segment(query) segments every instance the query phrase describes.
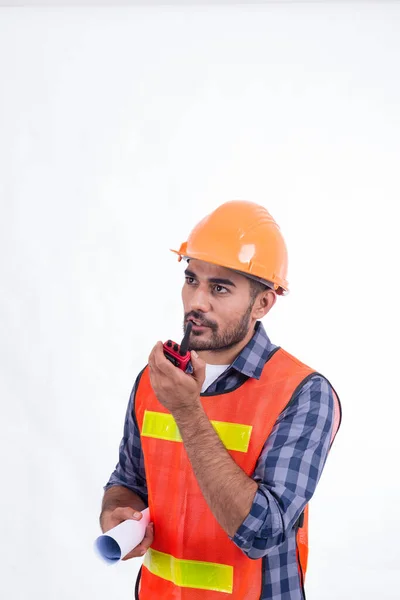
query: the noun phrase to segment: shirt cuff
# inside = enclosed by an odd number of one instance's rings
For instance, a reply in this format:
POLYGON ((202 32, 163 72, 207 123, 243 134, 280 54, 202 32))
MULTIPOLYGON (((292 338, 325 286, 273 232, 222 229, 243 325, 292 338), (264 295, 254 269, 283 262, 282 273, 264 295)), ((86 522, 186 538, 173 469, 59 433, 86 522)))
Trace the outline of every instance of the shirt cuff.
POLYGON ((242 551, 247 552, 252 548, 255 538, 267 537, 267 532, 269 516, 269 503, 263 491, 259 487, 255 495, 251 509, 249 513, 237 530, 233 538, 230 538, 242 551))

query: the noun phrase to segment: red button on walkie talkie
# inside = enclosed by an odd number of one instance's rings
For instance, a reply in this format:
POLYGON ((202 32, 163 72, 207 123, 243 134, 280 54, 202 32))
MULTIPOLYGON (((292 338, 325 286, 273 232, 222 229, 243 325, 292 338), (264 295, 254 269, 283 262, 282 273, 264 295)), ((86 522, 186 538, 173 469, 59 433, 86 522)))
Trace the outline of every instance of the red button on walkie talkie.
POLYGON ((189 362, 191 357, 189 350, 188 352, 189 343, 189 339, 192 328, 192 323, 189 321, 186 328, 185 333, 180 346, 170 340, 169 340, 163 344, 163 348, 165 356, 173 364, 181 370, 186 371, 189 362))

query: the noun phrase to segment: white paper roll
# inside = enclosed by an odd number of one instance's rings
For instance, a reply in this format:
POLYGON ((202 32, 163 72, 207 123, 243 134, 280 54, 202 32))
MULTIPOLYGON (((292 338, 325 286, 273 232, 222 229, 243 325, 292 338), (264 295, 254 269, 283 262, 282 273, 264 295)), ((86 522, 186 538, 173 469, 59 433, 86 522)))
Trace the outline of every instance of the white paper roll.
POLYGON ((142 512, 142 518, 138 521, 131 519, 126 520, 97 538, 95 542, 95 550, 108 564, 112 564, 122 559, 143 540, 146 528, 150 519, 149 508, 145 508, 142 512))

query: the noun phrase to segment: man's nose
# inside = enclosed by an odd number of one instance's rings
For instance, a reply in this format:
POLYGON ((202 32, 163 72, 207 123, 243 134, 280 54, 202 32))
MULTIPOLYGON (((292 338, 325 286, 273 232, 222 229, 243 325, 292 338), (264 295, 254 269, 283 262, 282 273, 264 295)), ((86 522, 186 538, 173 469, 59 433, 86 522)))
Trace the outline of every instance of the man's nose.
POLYGON ((203 289, 202 287, 198 286, 193 292, 190 299, 190 310, 195 311, 200 311, 205 313, 210 310, 210 305, 208 291, 203 289))

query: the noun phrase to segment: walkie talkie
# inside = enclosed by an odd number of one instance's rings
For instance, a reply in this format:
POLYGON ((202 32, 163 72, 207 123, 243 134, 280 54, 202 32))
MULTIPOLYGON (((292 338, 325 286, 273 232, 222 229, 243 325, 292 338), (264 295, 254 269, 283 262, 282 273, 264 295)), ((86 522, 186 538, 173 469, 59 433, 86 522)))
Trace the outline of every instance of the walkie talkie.
POLYGON ((189 350, 188 352, 189 343, 189 339, 192 328, 192 322, 189 321, 186 328, 185 333, 180 346, 176 343, 171 340, 169 340, 163 344, 164 353, 167 359, 175 366, 184 371, 186 371, 186 369, 191 357, 189 350))

